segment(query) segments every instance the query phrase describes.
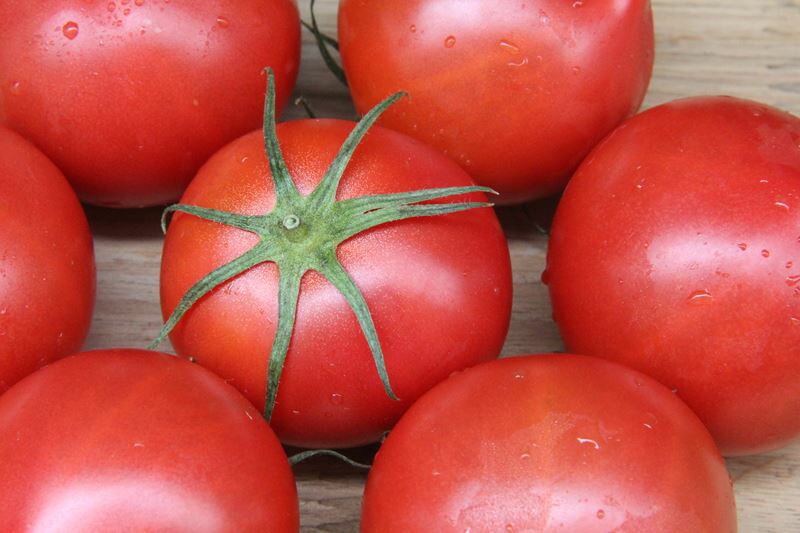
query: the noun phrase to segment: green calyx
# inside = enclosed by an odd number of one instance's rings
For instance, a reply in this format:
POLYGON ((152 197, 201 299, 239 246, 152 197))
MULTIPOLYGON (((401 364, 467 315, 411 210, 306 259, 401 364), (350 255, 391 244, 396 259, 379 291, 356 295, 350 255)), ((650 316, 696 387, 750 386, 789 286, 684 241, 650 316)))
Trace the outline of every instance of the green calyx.
POLYGON ((274 262, 279 268, 279 312, 277 329, 269 358, 264 417, 269 421, 273 412, 279 384, 293 330, 302 277, 310 270, 319 272, 340 291, 355 314, 371 350, 378 373, 388 396, 396 400, 386 369, 383 353, 369 309, 360 290, 338 260, 336 250, 342 242, 366 230, 389 222, 416 217, 441 215, 493 205, 481 202, 437 204, 418 204, 422 202, 475 192, 495 192, 486 187, 472 186, 431 189, 403 193, 366 196, 337 201, 336 192, 343 174, 354 152, 364 136, 380 115, 404 94, 399 92, 387 99, 363 117, 350 134, 319 184, 311 194, 304 196, 299 193, 285 163, 277 138, 275 118, 275 89, 272 71, 267 69, 268 83, 264 116, 264 140, 275 190, 276 202, 273 211, 264 215, 244 215, 191 205, 177 204, 167 208, 162 219, 162 229, 166 230, 166 221, 169 214, 178 211, 256 234, 261 239, 254 247, 239 257, 207 274, 186 292, 149 348, 153 349, 161 343, 189 309, 201 298, 221 284, 261 263, 274 262))

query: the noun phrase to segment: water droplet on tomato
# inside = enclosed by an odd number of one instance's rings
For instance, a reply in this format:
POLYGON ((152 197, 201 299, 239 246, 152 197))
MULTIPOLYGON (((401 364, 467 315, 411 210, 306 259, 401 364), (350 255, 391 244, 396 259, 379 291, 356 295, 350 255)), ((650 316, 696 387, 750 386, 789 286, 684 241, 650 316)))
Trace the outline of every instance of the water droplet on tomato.
POLYGON ((123 5, 127 5, 128 4, 130 0, 121 0, 121 4, 123 5))
POLYGON ((800 318, 794 317, 790 317, 790 319, 791 323, 795 326, 800 326, 800 318))
POLYGON ((244 156, 240 159, 240 163, 242 164, 246 163, 249 159, 249 157, 248 156, 244 156))
POLYGON ((341 394, 335 393, 331 395, 330 400, 332 404, 337 405, 341 405, 343 402, 343 397, 341 394))
POLYGON ((539 12, 539 19, 542 24, 548 24, 550 19, 546 12, 545 11, 540 9, 539 12))
POLYGON ((526 65, 529 64, 529 58, 526 56, 519 61, 514 62, 514 61, 508 63, 508 66, 515 67, 521 67, 526 65))
POLYGON ((109 2, 107 5, 107 9, 109 12, 113 12, 116 8, 116 6, 115 2, 109 2))
POLYGON ((413 33, 417 31, 417 26, 412 24, 409 28, 409 30, 413 33))
POLYGON ((192 105, 195 107, 199 107, 200 103, 198 99, 197 98, 193 98, 192 101, 192 105))
POLYGON ((524 379, 525 377, 524 373, 520 372, 516 372, 513 377, 518 380, 524 379))
POLYGON ((531 457, 529 453, 524 453, 520 455, 520 459, 523 460, 527 460, 531 457))
POLYGON ((514 528, 513 524, 508 524, 505 526, 505 530, 509 532, 511 532, 515 529, 514 528))
POLYGON ((454 47, 456 43, 456 39, 455 37, 451 35, 446 38, 444 42, 444 46, 447 48, 452 48, 454 47))
POLYGON ((511 42, 507 40, 503 39, 504 40, 499 41, 499 46, 505 50, 513 54, 519 54, 520 50, 518 46, 511 42))
POLYGON ((769 250, 765 249, 763 250, 762 250, 761 254, 764 258, 768 258, 770 255, 770 254, 769 250))
POLYGON ((713 297, 708 291, 703 289, 695 291, 690 295, 689 300, 690 303, 696 305, 702 305, 706 304, 711 303, 713 297))
POLYGON ((572 70, 575 74, 579 74, 581 71, 582 70, 581 67, 577 66, 574 66, 572 69, 572 70))
POLYGON ((786 269, 791 269, 793 267, 793 263, 792 261, 788 261, 785 266, 786 269))
POLYGON ((129 8, 125 8, 123 11, 123 15, 127 16, 130 15, 131 11, 131 9, 129 8))
POLYGON ((581 438, 579 437, 576 439, 580 445, 587 444, 593 445, 594 449, 600 450, 600 445, 593 439, 585 438, 581 438))
POLYGON ((144 0, 134 0, 135 5, 138 6, 142 6, 144 4, 144 0))
POLYGON ((601 509, 597 511, 596 515, 598 519, 603 519, 605 516, 605 511, 601 509))
POLYGON ((794 275, 796 276, 791 276, 786 278, 786 284, 791 287, 797 286, 800 282, 800 275, 794 275))
POLYGON ((17 81, 13 81, 10 86, 10 93, 13 95, 20 95, 22 92, 21 82, 17 81))
POLYGON ((774 206, 779 207, 788 211, 790 210, 790 206, 787 204, 783 202, 775 202, 774 206))
POLYGON ((741 251, 746 251, 748 247, 748 244, 746 243, 740 243, 737 245, 741 251))
POLYGON ((217 25, 223 28, 225 28, 229 27, 230 23, 230 22, 227 18, 222 16, 218 16, 216 20, 217 25))
POLYGON ((572 7, 574 8, 578 8, 584 5, 582 0, 577 0, 572 3, 572 7))
POLYGON ((63 35, 68 39, 71 40, 76 38, 79 32, 79 27, 77 23, 73 21, 68 21, 63 25, 62 30, 63 35))

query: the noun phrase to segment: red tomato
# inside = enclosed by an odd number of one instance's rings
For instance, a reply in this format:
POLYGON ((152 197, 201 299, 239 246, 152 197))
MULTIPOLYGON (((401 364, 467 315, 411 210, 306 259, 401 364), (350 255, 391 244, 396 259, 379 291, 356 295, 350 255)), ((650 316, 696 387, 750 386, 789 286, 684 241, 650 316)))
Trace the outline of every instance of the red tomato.
POLYGON ((361 529, 363 533, 550 531, 658 533, 670 532, 729 533, 737 531, 732 484, 712 439, 697 417, 666 388, 638 372, 598 359, 580 356, 539 355, 507 358, 472 368, 436 386, 409 409, 381 447, 369 476, 364 497, 361 529))
POLYGON ((676 391, 709 427, 724 455, 756 453, 783 446, 800 435, 800 166, 800 119, 753 102, 720 97, 683 99, 651 110, 620 127, 584 162, 565 193, 552 228, 547 272, 555 317, 569 351, 611 358, 647 373, 676 391))
MULTIPOLYGON (((302 282, 294 330, 271 424, 283 442, 306 447, 350 447, 376 441, 419 395, 455 370, 498 356, 510 322, 511 282, 508 248, 492 209, 477 209, 440 217, 416 218, 382 225, 347 240, 338 249, 338 257, 363 294, 374 319, 393 390, 402 401, 390 400, 381 383, 368 344, 351 308, 339 291, 316 272, 307 273, 302 282)), ((264 407, 268 361, 277 323, 278 271, 274 263, 264 263, 225 283, 192 307, 170 336, 179 355, 192 356, 237 387, 258 407, 264 407)), ((388 130, 373 128, 356 151, 338 190, 338 199, 439 187, 472 185, 471 179, 455 164, 420 143, 388 130)), ((209 272, 243 254, 258 242, 257 235, 179 212, 170 225, 164 248, 161 277, 161 301, 165 319, 192 285, 209 272)), ((243 137, 221 150, 203 167, 180 202, 244 214, 266 214, 274 208, 274 189, 264 151, 261 131, 243 137)), ((277 134, 289 169, 302 195, 311 193, 354 125, 348 121, 306 120, 280 124, 277 134)))
POLYGON ((128 207, 162 204, 177 199, 200 165, 220 146, 260 125, 264 94, 263 68, 271 65, 276 73, 279 105, 283 105, 293 88, 299 61, 299 19, 293 0, 27 0, 0 3, 0 120, 31 139, 63 170, 83 200, 100 205, 128 207))
POLYGON ((343 64, 356 108, 362 113, 396 90, 406 90, 412 96, 389 111, 379 123, 428 143, 456 160, 480 183, 500 191, 502 203, 515 203, 550 195, 562 189, 568 177, 591 148, 640 105, 649 82, 653 60, 653 24, 648 0, 342 0, 339 13, 339 35, 343 64))
POLYGON ((87 353, 65 359, 36 373, 0 397, 0 511, 5 531, 42 531, 97 532, 101 531, 294 532, 299 531, 298 504, 294 479, 282 447, 260 415, 241 395, 208 371, 172 356, 136 350, 110 350, 87 353))
POLYGON ((91 320, 95 293, 95 271, 92 238, 80 203, 61 172, 34 146, 12 131, 0 126, 0 228, 0 314, 0 394, 16 382, 39 367, 65 355, 78 351, 86 338, 91 320))

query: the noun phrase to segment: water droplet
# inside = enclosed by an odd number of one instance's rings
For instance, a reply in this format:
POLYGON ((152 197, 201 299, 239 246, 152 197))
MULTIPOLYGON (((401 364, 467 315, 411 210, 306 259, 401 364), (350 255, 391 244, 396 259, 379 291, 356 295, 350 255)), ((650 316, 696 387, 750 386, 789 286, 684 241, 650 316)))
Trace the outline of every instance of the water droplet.
POLYGON ((748 247, 748 244, 746 243, 740 243, 737 245, 741 251, 746 251, 748 247))
POLYGON ((127 5, 130 1, 131 0, 121 0, 121 4, 123 5, 127 5))
POLYGON ((504 39, 499 42, 499 46, 500 46, 505 50, 513 54, 519 54, 521 49, 513 43, 509 41, 504 39))
POLYGON ((596 449, 600 449, 600 446, 595 440, 586 438, 577 438, 578 443, 582 445, 585 444, 590 444, 596 449))
POLYGON ((582 0, 577 0, 572 3, 572 7, 574 8, 578 8, 584 5, 582 0))
POLYGON ((129 8, 125 8, 123 11, 123 15, 126 16, 130 15, 131 9, 129 8))
POLYGON ((581 71, 582 70, 581 67, 577 66, 574 66, 572 69, 572 70, 575 74, 579 74, 581 71))
POLYGON ((793 267, 793 263, 792 261, 788 261, 785 266, 786 269, 791 269, 793 267))
POLYGON ((800 275, 796 275, 794 276, 790 276, 786 278, 786 284, 791 287, 797 286, 800 282, 800 275))
POLYGON ((22 91, 21 88, 21 82, 17 81, 13 81, 10 86, 10 93, 13 95, 20 95, 22 91))
POLYGON ((761 255, 765 258, 767 258, 771 255, 770 254, 769 250, 765 249, 761 251, 761 255))
POLYGON ((413 33, 417 31, 417 26, 412 24, 409 28, 409 30, 413 33))
POLYGON ((195 107, 199 107, 200 103, 198 99, 197 98, 193 98, 192 101, 192 105, 195 107))
POLYGON ((330 400, 334 405, 341 405, 343 402, 343 397, 341 394, 335 393, 331 395, 330 400))
POLYGON ((800 326, 800 318, 794 317, 790 317, 790 319, 791 323, 795 326, 800 326))
POLYGON ((135 5, 138 6, 142 6, 144 4, 144 0, 134 0, 135 5))
POLYGON ((515 67, 521 67, 528 64, 530 59, 526 56, 519 61, 515 62, 510 62, 509 61, 508 66, 515 67))
POLYGON ((230 22, 227 18, 222 16, 218 16, 216 20, 217 25, 218 25, 223 28, 227 28, 230 24, 230 22))
POLYGON ((434 469, 431 473, 432 476, 438 476, 442 474, 439 471, 435 470, 434 469))
POLYGON ((770 182, 766 179, 761 179, 760 181, 759 179, 759 183, 763 184, 767 184, 770 182))
POLYGON ((642 425, 648 429, 652 430, 653 428, 653 426, 651 424, 645 423, 642 425))
POLYGON ((116 6, 115 2, 109 2, 107 5, 107 9, 109 12, 113 12, 116 8, 116 6))
POLYGON ((541 23, 544 24, 548 24, 550 19, 546 12, 545 11, 540 9, 539 12, 539 18, 541 23))
POLYGON ((775 202, 774 206, 779 207, 788 211, 790 210, 790 206, 787 204, 783 202, 775 202))
POLYGON ((690 303, 696 305, 701 305, 711 303, 713 297, 708 291, 703 289, 695 291, 690 295, 689 300, 690 303))
POLYGON ((249 159, 249 157, 248 156, 244 156, 240 159, 240 163, 242 164, 246 163, 249 159))
POLYGON ((143 448, 144 446, 144 444, 139 442, 135 442, 133 445, 134 448, 143 448))
POLYGON ((529 453, 524 453, 520 455, 520 459, 523 460, 527 460, 531 457, 529 453))
POLYGON ((79 32, 79 28, 77 23, 73 21, 68 21, 63 25, 62 30, 63 35, 68 39, 71 40, 76 38, 79 32))
POLYGON ((515 529, 514 528, 513 524, 508 524, 505 526, 505 530, 509 532, 511 532, 515 529))
POLYGON ((605 511, 601 509, 597 511, 596 515, 598 519, 603 519, 605 516, 605 511))
POLYGON ((5 308, 0 309, 0 315, 4 315, 8 312, 8 308, 7 307, 3 307, 5 308))
POLYGON ((638 190, 642 190, 644 187, 645 180, 642 180, 636 184, 636 189, 638 190))
POLYGON ((453 36, 448 36, 445 40, 443 45, 447 48, 452 48, 455 46, 456 42, 456 38, 453 36))
POLYGON ((251 420, 254 420, 254 417, 247 411, 245 411, 245 415, 251 420))
POLYGON ((513 377, 516 379, 521 380, 519 379, 524 379, 525 377, 524 373, 520 372, 516 372, 513 377))

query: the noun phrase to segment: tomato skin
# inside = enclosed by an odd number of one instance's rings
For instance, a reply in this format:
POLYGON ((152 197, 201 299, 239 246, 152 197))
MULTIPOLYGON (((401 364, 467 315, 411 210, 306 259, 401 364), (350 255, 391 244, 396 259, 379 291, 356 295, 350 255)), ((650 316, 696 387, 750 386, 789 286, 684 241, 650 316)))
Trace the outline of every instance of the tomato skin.
POLYGON ((7 128, 0 127, 0 260, 0 394, 20 379, 43 365, 79 350, 86 338, 91 321, 95 294, 95 269, 92 239, 87 221, 80 203, 62 174, 35 146, 7 128))
POLYGON ((0 397, 0 483, 3 495, 0 510, 6 531, 114 531, 291 532, 299 530, 297 495, 293 475, 281 445, 255 409, 232 388, 206 370, 172 356, 138 350, 104 350, 69 357, 34 374, 0 397))
POLYGON ((299 63, 299 18, 294 0, 147 0, 143 2, 94 0, 28 0, 0 3, 0 121, 31 139, 63 170, 83 201, 107 206, 130 207, 165 204, 178 198, 201 164, 221 146, 261 124, 265 82, 261 72, 270 65, 276 73, 278 102, 282 108, 292 91, 299 63))
POLYGON ((654 39, 651 8, 648 0, 607 0, 580 2, 555 0, 341 0, 339 15, 339 36, 342 60, 356 108, 362 113, 396 90, 405 90, 412 95, 381 118, 380 124, 418 139, 452 157, 480 183, 501 192, 500 203, 517 203, 551 195, 561 190, 583 157, 615 126, 639 109, 652 73, 654 39))
POLYGON ((598 147, 577 172, 561 201, 552 229, 546 272, 556 320, 569 351, 606 357, 643 371, 674 389, 707 425, 725 455, 758 453, 783 446, 800 435, 800 291, 797 287, 800 259, 800 119, 754 102, 721 97, 682 99, 653 109, 627 122, 598 147))
POLYGON ((368 478, 363 502, 361 529, 362 533, 495 531, 666 532, 736 532, 736 515, 731 481, 712 439, 697 417, 665 387, 637 372, 597 358, 567 355, 538 355, 500 359, 467 370, 437 385, 408 410, 380 449, 368 478))
MULTIPOLYGON (((393 424, 416 397, 455 370, 498 356, 509 324, 512 288, 507 244, 493 211, 484 208, 438 217, 417 218, 383 225, 346 240, 338 249, 338 257, 364 295, 375 322, 393 389, 401 401, 391 400, 384 391, 364 336, 345 298, 316 272, 309 272, 302 281, 297 318, 271 424, 283 442, 304 447, 350 447, 375 441, 393 424)), ((260 409, 264 404, 268 358, 277 323, 277 268, 271 263, 259 265, 223 285, 197 303, 169 336, 179 355, 192 356, 234 385, 260 409)), ((416 141, 382 128, 373 128, 356 151, 339 187, 338 198, 440 187, 473 185, 471 179, 457 165, 416 141)), ((203 167, 181 200, 185 203, 251 215, 268 213, 274 206, 274 193, 260 132, 254 132, 225 147, 203 167)), ((169 226, 162 259, 161 286, 162 310, 166 319, 190 286, 210 271, 244 253, 258 241, 254 234, 178 213, 169 226)), ((286 122, 278 126, 278 137, 289 169, 302 195, 311 193, 353 127, 351 122, 332 120, 286 122)), ((480 195, 456 197, 453 201, 482 200, 480 195)))

